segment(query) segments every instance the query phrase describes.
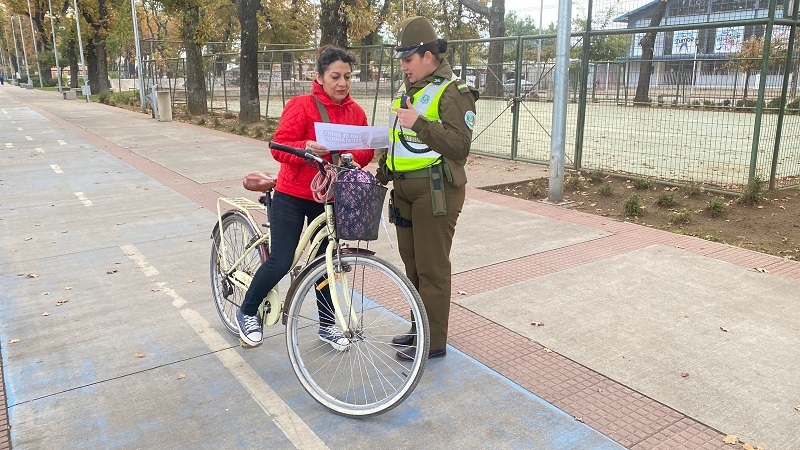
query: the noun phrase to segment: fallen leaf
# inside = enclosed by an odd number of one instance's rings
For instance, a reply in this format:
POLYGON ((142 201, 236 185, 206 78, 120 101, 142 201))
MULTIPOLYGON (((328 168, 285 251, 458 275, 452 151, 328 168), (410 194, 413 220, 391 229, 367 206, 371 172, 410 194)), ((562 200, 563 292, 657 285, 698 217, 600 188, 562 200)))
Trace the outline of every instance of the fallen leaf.
POLYGON ((584 420, 580 417, 574 417, 576 421, 578 421, 582 423, 584 423, 584 420))
POLYGON ((70 290, 74 289, 70 286, 66 286, 65 288, 64 286, 64 290, 70 290))
POLYGON ((458 293, 460 295, 467 295, 467 292, 462 290, 459 290, 458 293))
POLYGON ((531 325, 534 326, 538 327, 540 326, 544 326, 544 323, 538 322, 532 322, 531 325))
POLYGON ((187 279, 186 281, 187 285, 188 283, 192 283, 195 281, 192 279, 187 279))
POLYGON ((117 273, 117 269, 112 269, 114 270, 110 270, 105 273, 109 274, 112 274, 117 273))
POLYGON ((38 275, 33 273, 28 273, 27 275, 26 273, 26 277, 31 278, 38 278, 38 275))
POLYGON ((15 338, 9 341, 10 344, 12 344, 16 343, 21 342, 21 339, 15 338))
POLYGON ((689 376, 689 372, 685 371, 682 371, 680 374, 681 377, 685 377, 684 378, 689 376))
POLYGON ((49 295, 49 292, 43 292, 42 295, 45 296, 49 295))
POLYGON ((146 356, 142 353, 137 352, 134 356, 137 358, 143 358, 146 356))
POLYGON ((736 444, 740 442, 738 436, 734 435, 728 435, 723 438, 723 442, 727 444, 736 444))
POLYGON ((800 412, 800 405, 796 405, 798 406, 795 406, 795 410, 800 412))
POLYGON ((552 350, 546 347, 544 347, 544 351, 548 353, 551 353, 552 351, 552 350))
POLYGON ((756 268, 754 269, 758 272, 765 273, 769 273, 769 271, 767 269, 758 267, 760 268, 756 268))
POLYGON ((48 316, 51 314, 48 312, 44 312, 43 311, 42 316, 48 316))
POLYGON ((761 449, 761 447, 753 447, 752 445, 748 443, 744 443, 742 446, 742 449, 745 450, 754 450, 761 449))
POLYGON ((28 241, 29 241, 33 239, 32 237, 28 237, 23 240, 28 241))
POLYGON ((184 374, 179 374, 177 378, 177 379, 181 380, 179 379, 183 379, 187 376, 184 374))
POLYGON ((727 327, 722 327, 721 325, 720 330, 724 332, 729 332, 729 329, 725 328, 727 327))
POLYGON ((66 299, 64 300, 60 300, 55 303, 56 306, 61 306, 69 301, 70 300, 66 299))

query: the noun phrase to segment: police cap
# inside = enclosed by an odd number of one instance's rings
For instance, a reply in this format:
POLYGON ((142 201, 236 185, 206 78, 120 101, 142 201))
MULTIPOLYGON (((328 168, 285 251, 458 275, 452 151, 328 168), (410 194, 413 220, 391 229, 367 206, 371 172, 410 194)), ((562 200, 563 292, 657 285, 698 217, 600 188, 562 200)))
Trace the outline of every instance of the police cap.
POLYGON ((405 19, 399 24, 397 34, 397 44, 393 58, 398 59, 404 58, 413 54, 423 45, 437 42, 438 36, 429 20, 420 16, 416 16, 405 19))

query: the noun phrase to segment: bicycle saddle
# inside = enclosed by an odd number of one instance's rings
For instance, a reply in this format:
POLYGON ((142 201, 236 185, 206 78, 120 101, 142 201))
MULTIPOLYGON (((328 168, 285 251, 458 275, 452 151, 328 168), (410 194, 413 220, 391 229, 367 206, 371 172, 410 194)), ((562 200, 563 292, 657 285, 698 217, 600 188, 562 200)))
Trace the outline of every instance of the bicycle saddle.
POLYGON ((267 192, 275 187, 277 176, 268 172, 256 171, 248 174, 242 179, 243 187, 247 190, 257 192, 267 192))

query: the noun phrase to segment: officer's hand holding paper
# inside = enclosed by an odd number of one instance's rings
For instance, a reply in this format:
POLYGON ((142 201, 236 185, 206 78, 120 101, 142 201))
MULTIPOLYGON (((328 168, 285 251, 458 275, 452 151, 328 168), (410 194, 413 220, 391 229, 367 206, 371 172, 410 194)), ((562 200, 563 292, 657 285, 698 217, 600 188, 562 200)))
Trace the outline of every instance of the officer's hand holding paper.
POLYGON ((348 150, 363 148, 367 149, 384 148, 389 147, 389 128, 386 126, 358 126, 316 122, 315 127, 316 138, 317 142, 331 151, 348 150))

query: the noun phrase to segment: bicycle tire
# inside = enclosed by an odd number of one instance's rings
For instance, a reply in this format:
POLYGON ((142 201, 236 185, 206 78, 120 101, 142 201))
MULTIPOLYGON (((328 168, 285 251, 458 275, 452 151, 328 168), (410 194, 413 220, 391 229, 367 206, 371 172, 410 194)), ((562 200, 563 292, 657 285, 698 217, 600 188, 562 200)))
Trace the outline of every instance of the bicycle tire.
POLYGON ((287 349, 294 372, 305 389, 316 401, 337 414, 352 417, 369 417, 387 412, 403 402, 419 383, 426 365, 429 349, 429 329, 427 317, 420 295, 406 276, 388 262, 373 255, 342 254, 335 258, 336 265, 343 268, 330 285, 341 291, 345 285, 351 293, 353 309, 357 322, 351 329, 355 331, 346 350, 340 352, 319 338, 319 314, 315 292, 318 280, 327 274, 324 258, 316 260, 299 280, 286 311, 286 331, 287 349), (421 356, 410 362, 397 360, 395 354, 398 349, 390 342, 393 336, 410 332, 410 319, 416 322, 416 354, 421 356))
MULTIPOLYGON (((248 246, 260 236, 257 231, 256 225, 243 214, 237 211, 231 211, 222 216, 221 227, 217 226, 212 234, 212 245, 210 259, 210 271, 212 294, 216 309, 226 328, 232 333, 238 336, 238 327, 235 315, 244 300, 245 290, 241 289, 229 281, 222 270, 221 258, 225 258, 225 267, 230 267, 240 256, 244 254, 248 246), (220 239, 224 239, 226 255, 220 254, 220 239)), ((264 244, 255 249, 244 259, 237 270, 242 270, 252 276, 258 268, 268 258, 268 250, 264 244)))

